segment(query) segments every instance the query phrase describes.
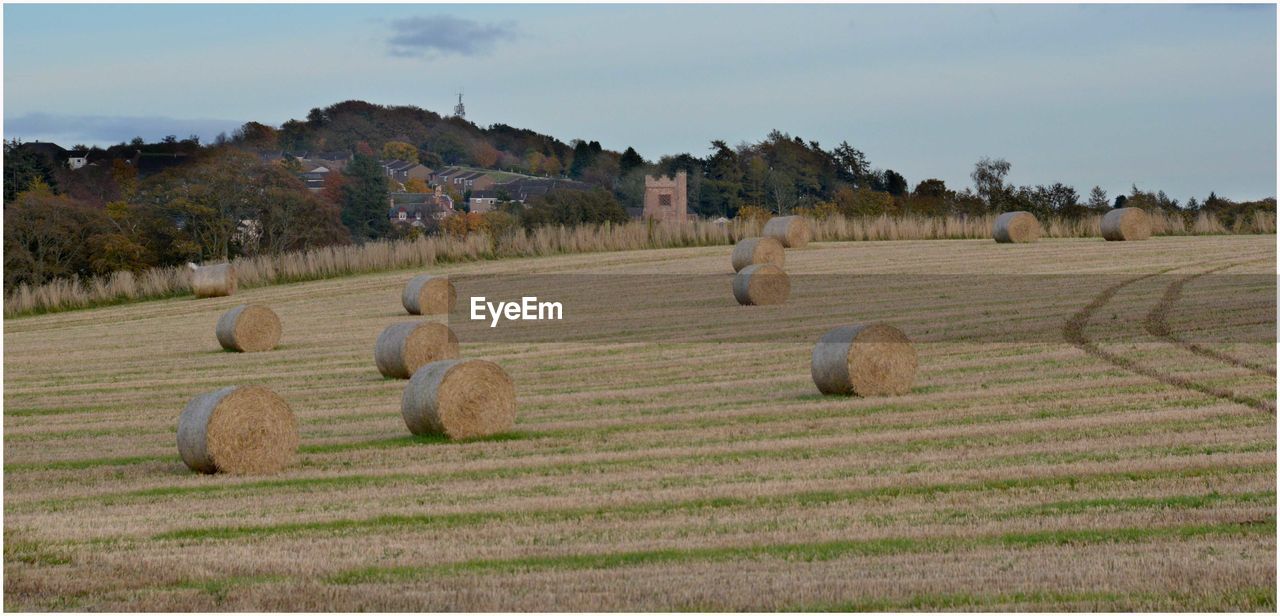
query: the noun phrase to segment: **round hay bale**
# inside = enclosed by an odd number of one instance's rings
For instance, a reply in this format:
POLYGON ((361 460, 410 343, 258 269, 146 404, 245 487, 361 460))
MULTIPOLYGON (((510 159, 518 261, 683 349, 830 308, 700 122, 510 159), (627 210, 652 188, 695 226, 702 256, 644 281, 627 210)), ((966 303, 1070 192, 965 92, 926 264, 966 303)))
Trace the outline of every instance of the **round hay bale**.
POLYGON ((475 438, 509 431, 514 423, 516 410, 514 384, 505 371, 494 362, 472 359, 452 359, 430 363, 416 371, 404 391, 402 402, 402 415, 409 430, 415 435, 440 434, 452 439, 475 438))
POLYGON ((1042 236, 1042 228, 1036 217, 1031 213, 1024 211, 1005 212, 997 217, 993 229, 993 237, 997 243, 1027 243, 1034 242, 1042 236))
POLYGON ((229 263, 216 264, 218 265, 200 266, 195 269, 192 276, 192 287, 196 298, 216 297, 233 295, 237 287, 235 268, 229 263))
POLYGON ((216 336, 223 349, 231 351, 246 352, 258 352, 274 349, 280 340, 282 328, 279 318, 270 308, 261 305, 247 304, 231 309, 222 315, 216 324, 216 336))
POLYGON ((421 274, 410 280, 403 291, 402 302, 406 310, 413 315, 448 314, 453 308, 456 301, 456 291, 453 284, 444 276, 425 274, 421 274))
POLYGON ((807 220, 800 216, 786 216, 771 218, 763 228, 763 235, 777 240, 786 248, 803 248, 811 240, 811 231, 807 220))
POLYGON ((789 295, 790 289, 789 277, 781 268, 775 265, 766 263, 747 266, 735 276, 732 287, 735 298, 741 305, 769 305, 785 303, 789 295))
POLYGON ((436 361, 459 358, 459 343, 453 331, 445 325, 433 322, 396 323, 384 329, 377 339, 374 354, 378 370, 384 377, 408 379, 422 366, 436 361))
POLYGON ((737 243, 732 253, 731 260, 735 273, 751 265, 768 263, 780 267, 784 266, 785 252, 783 246, 777 239, 769 237, 758 237, 745 239, 737 243))
POLYGON ((897 395, 909 392, 918 367, 916 354, 908 338, 899 329, 883 324, 855 324, 834 329, 822 336, 813 349, 811 361, 811 376, 822 394, 833 394, 866 396, 897 395))
POLYGON ((276 472, 291 464, 295 457, 299 442, 297 423, 288 404, 271 390, 260 386, 231 386, 197 396, 190 401, 179 417, 177 436, 178 449, 183 461, 193 470, 204 473, 260 474, 276 472))
POLYGON ((1145 211, 1139 208, 1120 208, 1109 211, 1103 218, 1101 224, 1102 236, 1109 241, 1136 241, 1148 239, 1151 234, 1151 225, 1150 218, 1145 211))

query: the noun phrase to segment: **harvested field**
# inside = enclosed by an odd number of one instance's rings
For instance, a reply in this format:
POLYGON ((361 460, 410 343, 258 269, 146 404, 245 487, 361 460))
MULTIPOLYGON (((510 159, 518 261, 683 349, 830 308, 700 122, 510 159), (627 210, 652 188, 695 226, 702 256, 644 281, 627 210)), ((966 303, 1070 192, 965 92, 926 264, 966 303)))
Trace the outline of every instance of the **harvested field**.
POLYGON ((457 284, 459 310, 448 316, 465 357, 496 361, 514 380, 518 404, 515 431, 475 441, 409 436, 399 410, 405 381, 383 379, 368 357, 381 330, 405 319, 401 298, 406 271, 248 289, 228 298, 163 300, 6 320, 4 336, 5 607, 10 610, 1270 610, 1276 609, 1275 236, 1154 237, 1143 243, 1051 238, 1015 248, 984 240, 813 243, 786 256, 793 289, 786 305, 741 308, 730 293, 732 274, 724 246, 573 255, 439 266, 457 284), (289 402, 302 438, 296 464, 269 476, 199 475, 188 470, 174 449, 176 417, 196 394, 239 383, 265 385, 289 402), (863 320, 890 323, 911 337, 920 366, 909 394, 874 398, 821 396, 808 363, 819 334, 863 320), (537 295, 566 304, 564 321, 476 324, 462 321, 469 296, 492 293, 495 276, 591 276, 589 285, 558 277, 537 295), (219 314, 248 301, 288 314, 288 337, 270 353, 224 354, 211 333, 219 314))

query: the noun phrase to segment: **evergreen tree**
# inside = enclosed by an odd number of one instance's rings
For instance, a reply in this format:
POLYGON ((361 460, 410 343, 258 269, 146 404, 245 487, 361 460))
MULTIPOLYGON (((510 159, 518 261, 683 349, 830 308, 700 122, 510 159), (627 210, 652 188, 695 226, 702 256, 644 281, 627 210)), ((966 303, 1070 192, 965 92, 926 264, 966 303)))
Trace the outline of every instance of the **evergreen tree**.
POLYGON ((17 139, 4 142, 4 156, 3 173, 4 197, 6 202, 12 201, 17 195, 31 188, 37 181, 57 192, 57 183, 53 174, 53 169, 48 159, 41 155, 21 147, 17 139))
POLYGON ((576 179, 581 178, 586 169, 590 167, 595 157, 595 153, 587 142, 583 141, 578 141, 573 151, 573 157, 569 172, 569 176, 576 179))
POLYGON ((620 175, 624 177, 628 175, 628 173, 634 169, 642 167, 646 164, 645 160, 635 151, 633 147, 628 147, 621 156, 619 162, 620 175))
POLYGON ((1099 186, 1095 186, 1091 189, 1088 201, 1088 207, 1095 210, 1105 210, 1110 204, 1106 191, 1099 186))
POLYGON ((374 157, 357 153, 343 172, 347 177, 347 182, 343 187, 343 201, 341 211, 342 222, 349 230, 353 239, 358 242, 384 237, 390 229, 390 224, 388 219, 389 193, 383 170, 374 157))
POLYGON ((899 196, 904 194, 908 187, 908 183, 904 176, 888 168, 883 174, 885 191, 895 196, 899 196))

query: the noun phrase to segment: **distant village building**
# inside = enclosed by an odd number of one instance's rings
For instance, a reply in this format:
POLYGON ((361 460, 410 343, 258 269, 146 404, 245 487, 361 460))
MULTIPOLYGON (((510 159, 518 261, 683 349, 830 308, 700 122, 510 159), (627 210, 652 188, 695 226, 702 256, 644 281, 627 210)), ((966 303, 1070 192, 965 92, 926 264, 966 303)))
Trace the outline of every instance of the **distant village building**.
POLYGON ((303 171, 299 175, 309 190, 314 191, 318 191, 323 189, 326 179, 333 171, 324 165, 311 160, 298 161, 302 164, 303 171))
POLYGON ((682 222, 688 220, 687 203, 687 173, 683 170, 677 172, 674 178, 667 176, 645 176, 645 188, 642 217, 662 221, 668 220, 682 222))
POLYGON ((490 172, 485 170, 468 169, 452 166, 440 170, 432 174, 431 179, 436 185, 447 185, 461 193, 471 190, 487 190, 493 187, 496 183, 490 172))
POLYGON ((492 189, 499 198, 506 197, 502 200, 525 203, 534 198, 545 195, 551 191, 566 190, 591 190, 591 185, 578 181, 559 179, 525 178, 519 178, 508 182, 494 185, 492 189))
POLYGON ((498 202, 498 191, 494 190, 483 190, 479 191, 473 191, 468 201, 468 211, 475 213, 484 213, 494 211, 498 202))
POLYGON ((43 156, 48 160, 50 164, 55 164, 59 163, 65 159, 67 151, 63 148, 55 143, 47 142, 34 141, 23 143, 18 146, 19 149, 37 154, 43 156))
POLYGON ((72 170, 76 170, 82 168, 88 164, 88 151, 80 150, 78 151, 72 151, 68 152, 67 166, 72 170))
POLYGON ((440 221, 456 212, 452 199, 438 187, 434 193, 414 193, 396 192, 390 193, 389 200, 390 204, 388 216, 392 223, 407 224, 420 227, 425 225, 427 221, 440 221))
POLYGON ((349 152, 337 151, 322 152, 281 153, 284 155, 290 155, 304 162, 302 166, 306 167, 310 164, 321 165, 332 171, 343 171, 353 157, 349 152))
POLYGON ((527 206, 528 201, 543 196, 552 191, 576 190, 581 191, 589 190, 593 187, 586 183, 570 180, 521 177, 480 190, 472 190, 468 203, 469 211, 482 213, 496 210, 499 203, 518 203, 527 206))
POLYGON ((405 182, 411 179, 419 179, 425 182, 429 181, 432 176, 433 170, 419 163, 415 162, 400 160, 385 160, 380 162, 381 166, 389 177, 399 182, 405 182))

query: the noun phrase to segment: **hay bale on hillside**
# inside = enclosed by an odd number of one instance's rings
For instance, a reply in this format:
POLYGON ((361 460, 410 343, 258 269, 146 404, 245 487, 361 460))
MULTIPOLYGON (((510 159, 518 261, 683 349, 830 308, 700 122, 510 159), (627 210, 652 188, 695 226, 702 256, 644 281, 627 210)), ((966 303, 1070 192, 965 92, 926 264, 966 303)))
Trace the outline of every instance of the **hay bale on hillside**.
POLYGON ((231 386, 197 396, 190 401, 179 417, 177 439, 179 453, 188 467, 202 473, 258 474, 275 472, 291 464, 295 457, 299 442, 297 423, 288 404, 271 390, 260 386, 231 386))
POLYGON ((916 354, 908 338, 899 329, 883 324, 855 324, 834 329, 822 336, 813 349, 811 361, 811 376, 822 394, 833 394, 866 396, 897 395, 909 392, 918 367, 916 354))
POLYGON ((811 229, 806 219, 800 216, 786 216, 771 218, 763 228, 763 235, 777 240, 786 248, 803 248, 811 240, 811 229))
POLYGON ((774 238, 768 237, 758 237, 741 240, 737 243, 732 253, 731 260, 734 271, 738 272, 750 265, 767 263, 780 267, 784 267, 785 252, 781 242, 774 238))
POLYGON ((234 267, 229 262, 215 265, 199 266, 194 267, 192 278, 192 288, 197 298, 217 297, 233 295, 237 288, 236 273, 234 267))
POLYGON ((452 439, 475 438, 509 431, 514 423, 516 410, 514 384, 505 371, 494 362, 472 359, 453 359, 430 363, 416 371, 405 389, 402 400, 402 415, 409 430, 415 435, 440 434, 452 439))
POLYGON ((397 323, 388 327, 379 335, 375 348, 375 362, 380 373, 386 377, 392 378, 409 379, 420 367, 432 362, 459 357, 459 343, 453 331, 445 325, 433 322, 397 323))
POLYGON ((407 283, 402 295, 402 303, 409 314, 418 315, 447 314, 452 310, 456 301, 456 291, 453 285, 446 276, 426 274, 417 275, 407 283))
POLYGON ((1120 208, 1109 211, 1103 218, 1101 224, 1101 231, 1104 238, 1109 241, 1136 241, 1148 239, 1151 234, 1151 220, 1147 213, 1139 208, 1120 208))
POLYGON ((1024 211, 1005 212, 998 216, 993 227, 993 238, 999 243, 1027 243, 1034 242, 1042 236, 1042 228, 1037 218, 1031 213, 1024 211))
POLYGON ((781 268, 775 265, 766 263, 747 266, 736 275, 733 281, 732 287, 735 298, 741 305, 769 305, 785 303, 789 295, 790 289, 789 277, 781 268))
POLYGON ((277 315, 268 307, 254 304, 245 304, 232 309, 221 316, 216 325, 216 336, 223 349, 241 352, 255 352, 271 350, 278 344, 282 331, 281 323, 277 315))

